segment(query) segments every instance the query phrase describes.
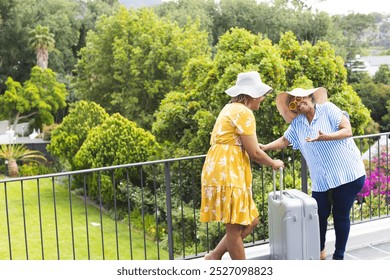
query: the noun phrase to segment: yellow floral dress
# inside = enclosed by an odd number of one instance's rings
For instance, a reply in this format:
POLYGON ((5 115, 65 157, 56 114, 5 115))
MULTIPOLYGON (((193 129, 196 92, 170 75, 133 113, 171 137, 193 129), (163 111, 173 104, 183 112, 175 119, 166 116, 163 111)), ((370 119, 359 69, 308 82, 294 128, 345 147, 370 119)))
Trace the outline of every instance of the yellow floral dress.
POLYGON ((201 192, 202 198, 201 202, 200 217, 200 222, 220 221, 224 223, 247 225, 251 223, 259 214, 252 197, 252 175, 249 156, 242 146, 240 135, 254 135, 256 130, 256 125, 254 116, 252 111, 244 105, 240 103, 230 103, 225 106, 220 113, 214 126, 211 136, 210 147, 203 166, 201 181, 201 192))

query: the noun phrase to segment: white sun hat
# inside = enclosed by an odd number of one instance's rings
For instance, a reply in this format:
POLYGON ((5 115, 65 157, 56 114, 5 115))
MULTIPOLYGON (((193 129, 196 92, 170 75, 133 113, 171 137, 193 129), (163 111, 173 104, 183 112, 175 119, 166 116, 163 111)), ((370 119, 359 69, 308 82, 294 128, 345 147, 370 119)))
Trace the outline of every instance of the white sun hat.
POLYGON ((258 98, 274 90, 269 86, 262 82, 259 73, 255 71, 247 72, 238 74, 236 84, 225 91, 229 96, 234 97, 240 94, 245 94, 250 96, 253 98, 258 98))

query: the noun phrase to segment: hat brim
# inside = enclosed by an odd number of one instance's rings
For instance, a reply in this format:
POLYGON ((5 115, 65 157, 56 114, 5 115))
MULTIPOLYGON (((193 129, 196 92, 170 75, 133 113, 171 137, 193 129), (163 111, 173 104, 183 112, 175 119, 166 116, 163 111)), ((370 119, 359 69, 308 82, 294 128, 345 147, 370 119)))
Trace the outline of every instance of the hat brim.
POLYGON ((233 86, 225 91, 229 96, 234 97, 239 95, 240 94, 245 94, 250 96, 253 98, 258 98, 272 91, 271 87, 263 83, 255 86, 243 86, 237 85, 233 86))
POLYGON ((289 92, 282 92, 277 96, 276 101, 276 105, 279 112, 287 123, 291 123, 294 118, 299 114, 294 112, 289 109, 290 96, 301 97, 305 97, 313 94, 313 98, 316 104, 322 104, 327 102, 327 90, 323 86, 318 88, 310 89, 305 90, 300 88, 295 89, 289 92))

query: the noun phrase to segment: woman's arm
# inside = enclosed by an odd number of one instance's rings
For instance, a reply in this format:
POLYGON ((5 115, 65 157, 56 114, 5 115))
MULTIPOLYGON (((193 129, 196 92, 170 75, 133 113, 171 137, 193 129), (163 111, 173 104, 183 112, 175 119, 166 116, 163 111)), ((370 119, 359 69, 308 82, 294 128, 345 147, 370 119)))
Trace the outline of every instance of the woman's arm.
POLYGON ((339 126, 339 130, 335 132, 327 134, 325 134, 321 131, 319 131, 319 133, 317 137, 313 138, 308 137, 305 139, 307 142, 322 141, 339 140, 347 138, 352 136, 352 130, 351 125, 348 119, 345 115, 342 115, 342 117, 339 126))
POLYGON ((259 144, 259 146, 263 151, 270 150, 279 150, 287 147, 291 143, 283 136, 278 139, 274 141, 264 145, 263 144, 259 144))
POLYGON ((275 170, 279 170, 280 167, 284 168, 284 163, 280 160, 275 160, 269 157, 264 151, 260 149, 257 139, 257 135, 252 135, 248 136, 241 136, 242 143, 244 148, 247 152, 250 158, 256 162, 260 164, 262 164, 270 166, 275 170))

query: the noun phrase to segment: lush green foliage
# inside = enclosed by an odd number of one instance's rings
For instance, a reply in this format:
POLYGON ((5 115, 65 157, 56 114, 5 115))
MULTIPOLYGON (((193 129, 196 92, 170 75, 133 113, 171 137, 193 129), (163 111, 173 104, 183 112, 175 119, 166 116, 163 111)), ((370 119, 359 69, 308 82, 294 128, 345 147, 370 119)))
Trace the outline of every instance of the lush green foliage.
POLYGON ((118 112, 125 117, 136 122, 142 127, 151 128, 153 114, 167 93, 180 87, 180 83, 182 79, 182 71, 189 59, 205 53, 208 49, 207 34, 198 30, 198 24, 189 24, 182 29, 176 24, 159 18, 150 10, 145 9, 137 11, 122 8, 114 16, 101 18, 97 24, 96 32, 89 33, 87 46, 80 51, 81 57, 77 65, 77 76, 75 82, 75 88, 79 97, 96 102, 104 107, 110 113, 118 112))
POLYGON ((4 95, 0 96, 2 110, 4 115, 8 115, 14 125, 18 123, 18 121, 22 119, 35 117, 37 123, 41 122, 51 124, 53 121, 53 114, 59 109, 65 107, 65 98, 67 94, 64 84, 57 82, 55 73, 49 69, 44 70, 39 67, 33 67, 30 80, 26 81, 23 86, 18 82, 9 77, 6 83, 7 89, 4 95))
POLYGON ((277 43, 281 34, 289 30, 293 31, 301 41, 307 40, 313 43, 324 38, 330 31, 331 19, 329 15, 325 13, 313 13, 309 7, 302 6, 302 1, 276 1, 272 4, 250 0, 222 0, 218 1, 208 0, 179 0, 177 1, 168 1, 154 8, 157 14, 178 22, 180 26, 184 26, 187 22, 188 18, 196 19, 200 19, 202 30, 207 31, 211 38, 212 46, 218 43, 220 36, 233 27, 243 28, 255 34, 259 33, 266 34, 268 38, 277 43))
POLYGON ((187 147, 187 154, 205 153, 208 149, 209 133, 220 110, 230 99, 222 92, 235 83, 238 72, 253 70, 259 71, 263 80, 274 88, 274 92, 262 104, 257 118, 257 133, 260 141, 265 143, 281 136, 287 126, 278 113, 275 104, 275 97, 281 91, 288 90, 298 86, 309 88, 323 86, 328 88, 328 95, 330 100, 350 114, 352 126, 355 133, 361 134, 364 127, 370 119, 369 111, 365 108, 360 99, 346 81, 346 71, 341 58, 334 55, 334 51, 327 42, 319 42, 314 46, 307 42, 300 44, 290 31, 281 37, 279 44, 273 45, 270 40, 264 39, 259 35, 255 35, 243 29, 234 28, 221 37, 217 46, 217 52, 214 59, 210 61, 193 60, 187 67, 184 77, 185 92, 181 93, 177 92, 171 93, 163 100, 157 113, 157 120, 153 127, 153 131, 159 137, 159 141, 175 141, 174 147, 180 148, 187 147))
POLYGON ((198 20, 200 24, 200 28, 208 33, 210 38, 209 39, 211 45, 213 42, 213 29, 215 26, 215 17, 217 16, 216 1, 212 0, 181 0, 177 1, 167 1, 159 5, 152 8, 159 17, 164 17, 176 22, 183 27, 187 25, 188 21, 198 20))
POLYGON ((41 163, 37 163, 29 162, 31 163, 24 164, 20 166, 19 167, 19 175, 24 177, 25 176, 33 176, 45 174, 49 174, 57 172, 57 169, 56 171, 55 166, 46 165, 41 163))
POLYGON ((382 66, 381 64, 378 70, 374 75, 373 80, 376 83, 380 83, 386 85, 390 85, 390 70, 388 65, 387 64, 383 64, 382 66))
POLYGON ((118 114, 115 114, 104 120, 102 124, 91 129, 87 136, 83 144, 76 154, 74 161, 76 167, 80 169, 101 167, 121 164, 141 162, 149 160, 158 154, 159 146, 155 140, 154 136, 150 133, 138 127, 135 123, 130 121, 118 114))
POLYGON ((13 177, 19 175, 18 162, 33 162, 38 163, 43 162, 47 160, 40 151, 27 149, 24 145, 14 144, 4 144, 0 146, 0 158, 8 161, 8 175, 13 177))
POLYGON ((30 43, 34 36, 31 32, 39 25, 47 27, 54 36, 55 46, 50 52, 50 58, 48 67, 58 73, 64 82, 67 80, 66 76, 72 73, 78 57, 78 51, 85 46, 85 39, 87 32, 95 27, 95 23, 98 17, 103 14, 112 14, 118 6, 117 0, 110 1, 104 0, 85 1, 83 0, 0 0, 0 45, 2 46, 0 50, 0 59, 2 67, 0 69, 0 93, 4 92, 4 83, 9 76, 14 80, 24 83, 29 77, 31 69, 37 63, 35 53, 36 49, 32 48, 30 43))
POLYGON ((366 40, 363 39, 363 35, 365 30, 374 30, 374 19, 373 15, 369 14, 368 15, 364 14, 356 13, 358 14, 352 13, 345 16, 341 16, 339 15, 333 16, 333 22, 337 29, 342 31, 342 35, 343 33, 341 44, 345 46, 347 52, 345 59, 348 61, 355 59, 356 55, 361 53, 362 48, 367 47, 370 39, 366 40))
POLYGON ((343 91, 336 94, 329 99, 336 104, 341 108, 346 111, 349 115, 353 133, 356 135, 363 135, 365 127, 369 122, 370 118, 371 119, 369 110, 365 107, 360 98, 353 89, 352 86, 347 86, 343 91))
POLYGON ((2 144, 4 145, 0 145, 0 158, 7 160, 12 160, 28 162, 33 162, 46 161, 46 159, 42 154, 41 152, 37 151, 32 151, 28 149, 23 145, 9 144, 2 144))
MULTIPOLYGON (((160 152, 160 148, 154 137, 151 133, 146 131, 127 119, 118 114, 114 114, 103 121, 102 124, 91 129, 82 145, 74 157, 74 164, 76 169, 86 169, 118 165, 132 163, 142 162, 154 159, 154 156, 158 156, 160 152)), ((113 201, 114 190, 120 182, 118 181, 125 175, 125 170, 116 170, 115 174, 105 173, 99 176, 94 174, 89 180, 89 184, 88 195, 95 200, 99 197, 99 191, 101 191, 101 195, 104 202, 108 208, 112 207, 113 201), (102 183, 99 187, 99 179, 102 183)), ((137 173, 132 173, 131 178, 135 181, 139 182, 137 173)))
POLYGON ((379 124, 380 130, 382 132, 390 131, 386 127, 388 123, 383 117, 388 113, 386 106, 387 101, 390 99, 390 86, 382 83, 374 83, 374 80, 367 74, 363 75, 359 75, 362 77, 359 80, 351 84, 355 90, 361 98, 363 103, 370 111, 371 116, 373 120, 379 124))
POLYGON ((0 108, 4 116, 7 116, 14 126, 21 120, 29 120, 32 124, 32 126, 40 128, 44 124, 51 125, 54 121, 54 116, 58 110, 67 106, 65 101, 67 94, 68 94, 64 84, 57 81, 56 74, 50 69, 43 69, 37 66, 32 68, 30 79, 24 82, 23 86, 18 82, 9 77, 6 83, 7 90, 5 91, 4 95, 0 95, 0 108))
POLYGON ((387 112, 387 114, 382 117, 382 120, 384 124, 383 129, 385 131, 390 131, 390 99, 389 99, 386 104, 387 112))
POLYGON ((47 147, 47 149, 52 155, 57 157, 65 166, 69 166, 71 169, 75 169, 74 157, 86 139, 90 130, 95 127, 103 123, 109 116, 103 108, 94 102, 81 101, 74 104, 71 108, 68 115, 64 119, 62 123, 51 132, 51 142, 47 147))

